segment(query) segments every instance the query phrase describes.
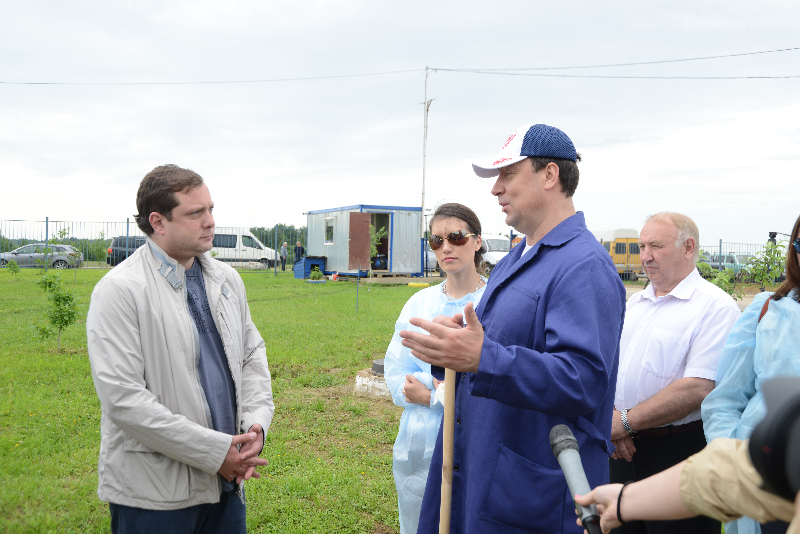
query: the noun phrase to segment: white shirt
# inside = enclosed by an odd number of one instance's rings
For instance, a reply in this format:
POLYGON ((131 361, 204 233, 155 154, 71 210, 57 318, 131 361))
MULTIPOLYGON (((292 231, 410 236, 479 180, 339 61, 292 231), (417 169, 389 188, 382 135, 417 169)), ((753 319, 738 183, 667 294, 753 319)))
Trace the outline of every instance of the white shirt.
MULTIPOLYGON (((673 382, 685 377, 697 377, 715 381, 720 353, 730 331, 741 313, 733 298, 716 286, 705 280, 694 270, 667 295, 656 297, 653 285, 635 294, 627 301, 625 320, 620 341, 620 360, 614 406, 617 410, 630 409, 647 400, 673 382)), ((677 426, 701 419, 699 408, 687 417, 670 423, 677 426)))

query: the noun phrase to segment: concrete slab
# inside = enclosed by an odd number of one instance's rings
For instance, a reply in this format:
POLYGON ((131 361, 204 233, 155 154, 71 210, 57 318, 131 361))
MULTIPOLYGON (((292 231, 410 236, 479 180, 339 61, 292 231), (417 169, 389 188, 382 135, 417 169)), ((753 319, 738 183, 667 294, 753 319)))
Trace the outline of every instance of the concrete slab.
POLYGON ((374 376, 369 368, 358 372, 356 378, 354 388, 354 395, 372 398, 391 399, 391 395, 387 384, 382 376, 374 376))

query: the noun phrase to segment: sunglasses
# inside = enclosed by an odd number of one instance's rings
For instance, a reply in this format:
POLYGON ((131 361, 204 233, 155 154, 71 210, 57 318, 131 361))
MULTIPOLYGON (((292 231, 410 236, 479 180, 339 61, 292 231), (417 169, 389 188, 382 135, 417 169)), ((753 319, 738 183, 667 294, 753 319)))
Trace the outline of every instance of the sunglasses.
POLYGON ((792 240, 792 244, 797 253, 800 254, 800 238, 798 238, 793 241, 792 240))
POLYGON ((440 248, 446 239, 453 245, 458 246, 462 246, 466 244, 471 236, 476 236, 479 234, 466 234, 461 231, 451 233, 445 237, 431 235, 429 239, 430 248, 435 251, 440 248))

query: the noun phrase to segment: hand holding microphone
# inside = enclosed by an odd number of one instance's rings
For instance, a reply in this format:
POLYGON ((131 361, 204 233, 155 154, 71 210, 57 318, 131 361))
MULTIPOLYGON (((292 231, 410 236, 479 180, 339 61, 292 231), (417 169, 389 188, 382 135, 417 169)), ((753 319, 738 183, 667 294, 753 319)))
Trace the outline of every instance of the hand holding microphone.
MULTIPOLYGON (((579 452, 578 444, 571 430, 565 425, 556 425, 551 430, 549 438, 552 450, 565 476, 571 494, 574 500, 576 495, 587 495, 590 491, 590 487, 583 468, 579 452)), ((576 503, 576 507, 581 523, 589 534, 601 534, 600 519, 596 506, 592 504, 585 506, 576 503)))

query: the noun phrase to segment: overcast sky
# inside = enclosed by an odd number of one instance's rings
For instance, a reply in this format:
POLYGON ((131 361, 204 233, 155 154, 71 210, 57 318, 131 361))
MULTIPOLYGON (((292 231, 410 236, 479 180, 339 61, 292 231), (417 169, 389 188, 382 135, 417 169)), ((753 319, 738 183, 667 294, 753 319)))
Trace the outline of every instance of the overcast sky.
MULTIPOLYGON (((211 189, 218 226, 305 225, 307 211, 356 204, 419 206, 421 198, 425 66, 441 69, 515 69, 616 64, 736 54, 800 47, 800 3, 793 1, 624 2, 318 1, 246 2, 50 1, 3 2, 0 26, 0 94, 0 219, 95 221, 123 221, 135 212, 135 193, 141 177, 158 164, 174 163, 200 172, 211 189), (15 85, 7 82, 113 83, 231 81, 343 76, 408 70, 375 76, 253 83, 177 85, 15 85)), ((626 79, 493 75, 437 70, 428 74, 430 108, 426 178, 426 209, 445 201, 461 201, 477 211, 486 232, 508 232, 488 181, 474 176, 470 162, 497 154, 507 136, 520 125, 542 122, 566 131, 582 155, 581 180, 574 201, 590 228, 639 228, 645 215, 660 210, 680 211, 693 217, 700 227, 702 244, 729 242, 762 243, 770 231, 789 232, 800 211, 800 79, 626 79)), ((514 71, 518 74, 687 77, 800 76, 800 50, 728 58, 619 67, 514 71)))

